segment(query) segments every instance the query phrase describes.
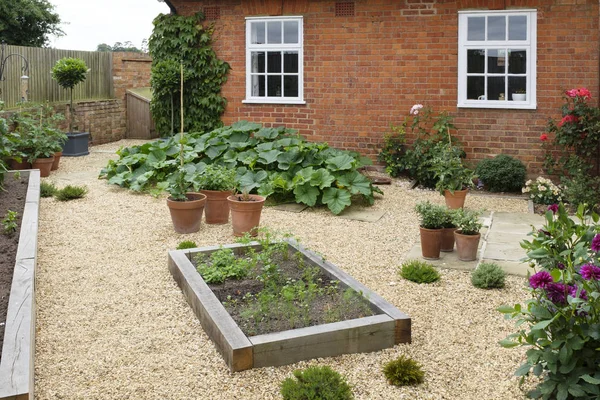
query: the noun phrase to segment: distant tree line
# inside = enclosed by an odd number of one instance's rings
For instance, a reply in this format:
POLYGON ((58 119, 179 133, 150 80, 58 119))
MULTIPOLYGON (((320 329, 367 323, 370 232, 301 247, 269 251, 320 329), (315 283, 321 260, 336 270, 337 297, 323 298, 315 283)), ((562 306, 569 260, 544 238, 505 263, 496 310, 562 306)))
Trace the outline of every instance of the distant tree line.
POLYGON ((127 52, 148 53, 148 47, 147 40, 144 38, 140 47, 140 48, 136 47, 133 43, 129 41, 121 42, 117 42, 112 46, 105 43, 102 43, 97 46, 97 51, 102 52, 127 52))
POLYGON ((5 42, 10 45, 37 47, 44 47, 48 45, 50 40, 50 35, 63 36, 64 32, 59 27, 61 20, 58 14, 54 13, 54 7, 48 0, 0 0, 0 42, 5 42))

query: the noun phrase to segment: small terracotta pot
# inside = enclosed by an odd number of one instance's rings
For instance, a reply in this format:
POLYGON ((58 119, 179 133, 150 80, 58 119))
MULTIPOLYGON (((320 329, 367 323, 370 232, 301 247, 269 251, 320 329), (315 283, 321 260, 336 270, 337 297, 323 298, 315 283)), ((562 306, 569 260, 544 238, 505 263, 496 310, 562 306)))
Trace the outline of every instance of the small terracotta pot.
POLYGON ((22 162, 20 162, 16 161, 15 159, 11 159, 9 162, 10 169, 17 170, 31 169, 32 167, 31 163, 26 161, 24 158, 22 162))
POLYGON ((455 235, 456 247, 459 260, 464 261, 472 261, 476 260, 477 256, 478 247, 480 239, 481 234, 479 232, 475 235, 466 235, 462 234, 458 231, 455 231, 454 234, 455 235))
POLYGON ((249 232, 252 237, 257 236, 261 213, 265 201, 265 197, 254 195, 249 195, 250 201, 240 201, 240 195, 232 195, 227 198, 231 212, 232 225, 234 236, 240 237, 249 232))
POLYGON ((458 209, 464 207, 465 199, 468 192, 468 188, 463 190, 455 190, 453 194, 448 190, 444 190, 444 195, 446 204, 449 209, 458 209))
POLYGON ((205 213, 205 222, 208 224, 227 224, 229 220, 229 205, 227 199, 229 196, 233 195, 233 191, 224 191, 202 190, 199 192, 206 195, 206 201, 204 213, 205 213))
POLYGON ((453 228, 442 228, 441 237, 441 246, 440 251, 445 252, 452 252, 454 249, 454 245, 455 241, 454 232, 456 229, 455 227, 453 228))
POLYGON ((175 232, 184 234, 198 232, 200 228, 203 212, 206 200, 206 196, 200 193, 186 193, 187 201, 177 201, 167 198, 167 205, 169 209, 175 232))
POLYGON ((33 169, 39 169, 40 171, 40 177, 47 177, 51 174, 50 173, 54 160, 54 156, 53 156, 49 158, 39 158, 33 161, 32 166, 33 169))
POLYGON ((54 162, 53 162, 51 170, 53 171, 58 169, 61 156, 62 156, 62 152, 56 152, 54 155, 54 162))
POLYGON ((439 259, 440 254, 441 242, 441 237, 442 229, 429 229, 420 227, 420 233, 422 254, 423 258, 431 260, 439 259))

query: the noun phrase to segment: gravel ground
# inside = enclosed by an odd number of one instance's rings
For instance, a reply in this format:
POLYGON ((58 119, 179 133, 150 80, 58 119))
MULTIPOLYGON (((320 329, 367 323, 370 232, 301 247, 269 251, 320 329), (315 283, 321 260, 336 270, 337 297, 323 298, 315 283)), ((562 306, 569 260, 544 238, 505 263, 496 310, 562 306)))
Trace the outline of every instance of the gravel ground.
MULTIPOLYGON (((330 365, 349 379, 357 399, 524 399, 513 372, 523 361, 523 350, 505 350, 496 343, 513 331, 513 325, 494 310, 498 305, 525 301, 524 278, 508 277, 506 289, 486 292, 471 286, 468 272, 441 269, 442 281, 431 285, 420 285, 399 279, 397 267, 418 237, 418 222, 412 206, 425 198, 442 204, 443 198, 433 191, 407 190, 407 183, 400 180, 382 188, 385 194, 372 206, 387 213, 375 224, 337 218, 324 209, 307 210, 299 214, 265 208, 260 225, 296 235, 304 245, 318 252, 412 317, 413 343, 378 352, 307 361, 284 367, 258 369, 231 374, 204 332, 167 269, 166 254, 182 240, 193 240, 201 246, 230 243, 233 239, 230 225, 216 226, 203 225, 197 234, 181 235, 174 233, 164 198, 135 194, 94 178, 119 146, 141 143, 130 140, 93 147, 90 156, 61 159, 61 168, 48 179, 62 186, 68 183, 86 184, 90 191, 85 199, 64 203, 42 198, 37 283, 36 398, 42 399, 280 399, 278 384, 295 369, 315 365, 330 365), (405 354, 422 363, 426 376, 425 383, 416 387, 398 388, 388 385, 380 371, 382 363, 405 354)), ((527 212, 527 201, 470 195, 465 206, 498 211, 527 212)))

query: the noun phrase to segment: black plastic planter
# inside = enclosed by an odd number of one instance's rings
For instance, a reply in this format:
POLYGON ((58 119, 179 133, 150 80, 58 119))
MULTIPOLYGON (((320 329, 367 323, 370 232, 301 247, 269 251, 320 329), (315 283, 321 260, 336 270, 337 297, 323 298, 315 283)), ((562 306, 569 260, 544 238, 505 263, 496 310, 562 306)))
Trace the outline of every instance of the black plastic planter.
POLYGON ((82 132, 80 133, 67 133, 68 140, 66 142, 63 147, 63 156, 72 157, 84 156, 89 154, 88 146, 89 138, 89 132, 82 132))

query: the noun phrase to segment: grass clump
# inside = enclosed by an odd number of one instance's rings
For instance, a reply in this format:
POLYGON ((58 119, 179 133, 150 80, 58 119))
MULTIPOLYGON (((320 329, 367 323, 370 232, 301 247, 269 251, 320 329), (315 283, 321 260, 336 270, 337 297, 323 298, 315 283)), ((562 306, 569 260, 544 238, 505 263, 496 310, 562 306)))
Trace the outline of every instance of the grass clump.
POLYGON ((178 250, 182 250, 187 249, 194 248, 198 247, 196 243, 192 241, 186 241, 188 240, 180 242, 176 248, 178 250))
POLYGON ((424 381, 424 373, 421 368, 420 364, 408 357, 402 356, 385 364, 383 368, 383 372, 389 384, 396 386, 403 386, 419 384, 424 381))
POLYGON ((63 189, 57 191, 55 194, 56 199, 60 201, 68 201, 85 197, 87 193, 87 188, 83 186, 66 185, 63 189))
POLYGON ((474 286, 482 289, 503 288, 505 285, 505 281, 506 273, 496 263, 481 263, 478 268, 473 271, 471 275, 471 281, 474 286))
POLYGON ((418 283, 431 283, 440 280, 440 275, 437 271, 431 264, 417 260, 410 260, 403 263, 400 268, 399 272, 402 278, 418 283))
POLYGON ((42 181, 40 185, 40 196, 43 198, 53 197, 56 193, 58 190, 56 186, 53 183, 47 182, 42 181))
POLYGON ((354 398, 350 387, 345 378, 328 366, 317 367, 308 367, 304 370, 297 370, 293 373, 295 378, 286 378, 281 384, 281 388, 280 392, 285 400, 311 400, 315 399, 332 400, 348 400, 354 398))

